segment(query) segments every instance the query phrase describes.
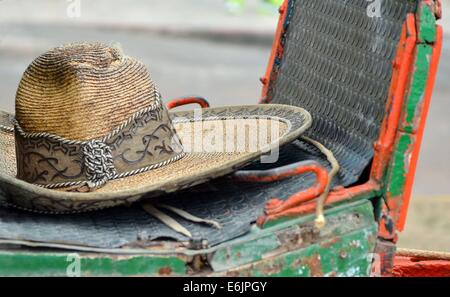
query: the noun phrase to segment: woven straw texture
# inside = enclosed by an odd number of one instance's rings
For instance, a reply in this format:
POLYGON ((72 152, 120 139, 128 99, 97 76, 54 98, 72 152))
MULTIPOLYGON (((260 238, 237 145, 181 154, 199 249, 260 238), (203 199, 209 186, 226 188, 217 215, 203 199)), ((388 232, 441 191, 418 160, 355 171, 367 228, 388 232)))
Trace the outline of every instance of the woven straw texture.
POLYGON ((156 89, 145 66, 140 62, 132 58, 124 56, 120 49, 97 43, 78 43, 55 48, 36 58, 26 70, 19 85, 16 97, 16 118, 26 133, 46 132, 73 140, 86 140, 101 137, 123 122, 134 113, 150 105, 156 98, 156 89))
POLYGON ((244 166, 260 156, 269 147, 274 148, 285 145, 299 137, 311 125, 311 117, 304 109, 280 105, 255 105, 204 109, 200 121, 193 111, 176 113, 171 115, 181 141, 185 143, 192 141, 192 134, 196 130, 195 142, 199 141, 204 145, 199 147, 194 146, 185 150, 187 154, 182 159, 156 169, 124 178, 109 181, 102 187, 93 192, 84 193, 68 192, 61 190, 45 189, 32 184, 21 181, 16 178, 16 165, 14 132, 0 132, 0 206, 5 203, 14 205, 20 208, 42 213, 76 213, 107 208, 119 205, 132 203, 145 197, 150 198, 190 187, 230 173, 244 166), (217 147, 207 145, 223 139, 224 144, 229 144, 239 150, 229 152, 226 146, 217 147), (265 128, 278 126, 276 133, 258 134, 265 128), (229 126, 236 127, 235 131, 244 131, 243 135, 230 133, 229 126), (261 144, 258 139, 266 139, 261 144))
MULTIPOLYGON (((237 137, 235 133, 231 139, 226 133, 226 130, 211 129, 212 126, 217 125, 222 128, 222 121, 206 121, 202 126, 204 130, 201 134, 201 139, 192 140, 195 130, 198 124, 194 122, 176 123, 176 129, 181 132, 178 135, 183 143, 200 141, 202 143, 206 144, 205 139, 211 139, 218 130, 221 134, 218 137, 225 139, 224 143, 231 142, 234 147, 244 148, 242 151, 231 152, 219 151, 213 152, 203 151, 197 152, 193 151, 188 153, 185 157, 180 160, 163 167, 122 179, 114 180, 109 181, 105 186, 96 190, 96 193, 103 193, 114 192, 138 188, 144 184, 153 183, 174 179, 180 176, 188 176, 197 172, 205 172, 224 167, 226 163, 241 160, 250 154, 254 154, 253 148, 258 147, 258 138, 250 137, 258 134, 258 127, 265 127, 276 123, 279 127, 278 134, 273 140, 269 133, 265 143, 273 143, 278 140, 287 133, 289 128, 286 124, 274 119, 261 119, 256 121, 255 131, 243 134, 246 137, 237 137)), ((14 139, 14 134, 0 131, 0 150, 3 152, 0 155, 0 172, 12 176, 16 175, 16 163, 14 139)), ((242 119, 230 120, 224 121, 233 126, 242 127, 246 124, 246 120, 242 119)), ((202 145, 202 149, 207 147, 202 145)))

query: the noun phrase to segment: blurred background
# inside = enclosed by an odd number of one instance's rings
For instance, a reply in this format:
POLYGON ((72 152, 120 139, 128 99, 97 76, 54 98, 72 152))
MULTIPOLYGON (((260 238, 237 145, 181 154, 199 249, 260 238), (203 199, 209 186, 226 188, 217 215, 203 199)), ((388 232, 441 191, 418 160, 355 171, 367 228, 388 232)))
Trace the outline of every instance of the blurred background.
MULTIPOLYGON (((97 41, 119 44, 126 54, 138 58, 148 66, 165 99, 188 95, 200 95, 209 99, 213 106, 251 103, 256 103, 260 96, 261 86, 259 79, 265 71, 278 18, 277 7, 279 0, 80 0, 0 0, 0 109, 13 112, 15 92, 24 70, 33 59, 50 48, 69 42, 80 41, 97 41)), ((448 41, 450 37, 450 0, 443 0, 444 15, 441 21, 445 32, 442 56, 418 167, 412 201, 405 232, 401 234, 399 245, 403 247, 450 251, 450 119, 447 114, 450 109, 450 46, 448 41)))

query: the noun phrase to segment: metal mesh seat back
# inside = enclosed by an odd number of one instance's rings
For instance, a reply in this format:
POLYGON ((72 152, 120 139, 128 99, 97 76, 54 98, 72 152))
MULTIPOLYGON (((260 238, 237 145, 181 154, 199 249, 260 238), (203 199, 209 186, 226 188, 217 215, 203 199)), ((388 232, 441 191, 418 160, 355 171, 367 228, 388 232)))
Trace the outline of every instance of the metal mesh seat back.
MULTIPOLYGON (((408 13, 416 11, 416 1, 402 0, 379 0, 379 7, 376 0, 290 0, 288 7, 288 14, 285 24, 287 28, 281 41, 284 49, 281 59, 275 59, 268 88, 266 100, 272 103, 295 105, 307 109, 313 117, 313 124, 306 135, 321 142, 334 152, 341 165, 340 180, 346 185, 356 182, 373 157, 373 145, 379 135, 381 123, 385 115, 386 105, 392 74, 392 64, 399 42, 403 23, 408 13)), ((311 150, 311 147, 303 142, 304 150, 311 150)))

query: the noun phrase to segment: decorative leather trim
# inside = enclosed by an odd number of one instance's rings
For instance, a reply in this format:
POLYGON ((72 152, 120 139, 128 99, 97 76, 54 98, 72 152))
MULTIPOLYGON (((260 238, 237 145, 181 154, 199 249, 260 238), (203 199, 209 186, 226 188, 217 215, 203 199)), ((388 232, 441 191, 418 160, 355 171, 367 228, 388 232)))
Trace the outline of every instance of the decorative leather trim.
POLYGON ((185 156, 181 142, 172 124, 167 110, 159 98, 152 105, 134 114, 126 121, 101 139, 82 141, 69 140, 49 133, 27 133, 23 131, 18 122, 14 121, 15 130, 18 172, 18 178, 42 187, 53 189, 57 188, 80 187, 86 186, 90 189, 99 188, 110 180, 127 177, 165 166, 180 159, 185 156))

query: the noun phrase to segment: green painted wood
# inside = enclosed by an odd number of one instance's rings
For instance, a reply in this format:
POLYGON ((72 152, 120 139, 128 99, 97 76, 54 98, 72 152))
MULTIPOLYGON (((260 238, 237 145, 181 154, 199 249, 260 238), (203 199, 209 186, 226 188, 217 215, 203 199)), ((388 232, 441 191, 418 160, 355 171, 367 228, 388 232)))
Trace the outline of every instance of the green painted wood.
POLYGON ((334 276, 369 276, 371 271, 372 255, 375 245, 377 230, 377 225, 373 225, 334 239, 330 239, 319 244, 314 244, 305 248, 285 253, 271 259, 264 260, 242 268, 227 271, 224 275, 233 276, 277 276, 284 277, 334 276))
POLYGON ((256 261, 261 260, 262 256, 275 250, 280 247, 281 243, 280 242, 275 234, 269 234, 258 239, 247 242, 241 244, 231 245, 214 252, 213 260, 210 263, 214 271, 221 271, 225 270, 256 261))
POLYGON ((434 13, 429 5, 425 4, 426 3, 421 3, 419 9, 419 20, 418 33, 420 41, 426 43, 434 43, 436 40, 436 19, 434 13))
POLYGON ((391 171, 391 175, 389 185, 389 191, 391 195, 395 197, 402 195, 406 180, 407 170, 409 167, 409 160, 407 160, 408 155, 406 154, 410 149, 410 147, 413 142, 413 135, 406 133, 402 133, 397 144, 397 148, 393 156, 393 160, 391 171))
POLYGON ((410 90, 406 99, 405 107, 405 114, 401 129, 405 132, 401 132, 396 144, 391 165, 390 172, 388 176, 388 191, 391 197, 401 196, 404 190, 407 174, 409 170, 409 158, 412 146, 415 142, 415 134, 417 130, 420 118, 420 114, 422 109, 425 90, 428 79, 430 65, 430 61, 432 53, 432 47, 427 44, 418 44, 416 50, 416 57, 410 90))
POLYGON ((123 256, 100 254, 58 253, 28 252, 12 252, 2 251, 0 254, 0 276, 128 276, 151 275, 184 275, 186 272, 186 264, 182 259, 175 257, 167 257, 123 256))
MULTIPOLYGON (((264 261, 264 265, 277 265, 278 261, 298 262, 300 257, 305 257, 305 265, 313 260, 314 253, 319 253, 324 260, 321 271, 325 274, 335 272, 339 274, 349 273, 353 271, 358 275, 366 272, 367 260, 363 261, 373 249, 372 242, 376 236, 376 227, 371 203, 367 201, 361 201, 346 206, 336 207, 327 211, 327 216, 329 223, 325 229, 319 232, 314 227, 314 215, 302 217, 268 229, 259 229, 255 227, 249 234, 212 249, 202 251, 174 252, 166 251, 167 255, 162 256, 156 252, 152 254, 130 255, 117 255, 102 253, 47 252, 28 250, 6 250, 0 251, 0 276, 7 276, 158 276, 165 275, 176 276, 185 275, 225 273, 244 267, 250 264, 264 261), (208 265, 194 272, 191 266, 197 256, 208 260, 208 265), (207 271, 209 264, 215 271, 207 271)), ((284 275, 303 275, 299 269, 290 270, 287 268, 280 273, 284 275)), ((314 274, 316 264, 309 273, 305 270, 304 275, 314 274)), ((251 274, 264 275, 264 271, 260 270, 251 274)))
POLYGON ((406 116, 403 129, 406 132, 411 133, 415 133, 417 129, 417 123, 420 118, 420 114, 422 109, 423 98, 429 74, 430 62, 433 50, 431 46, 427 44, 418 44, 416 50, 416 56, 417 54, 414 70, 412 82, 406 104, 406 116))
POLYGON ((433 44, 436 40, 437 34, 435 16, 431 8, 432 3, 423 1, 419 5, 417 16, 418 39, 415 51, 415 59, 411 75, 411 82, 405 100, 403 113, 400 124, 397 138, 393 150, 393 154, 390 165, 384 178, 386 187, 384 196, 388 206, 385 210, 384 214, 385 226, 387 230, 392 229, 392 236, 394 236, 395 228, 401 214, 405 200, 410 198, 404 196, 407 176, 411 169, 411 156, 417 140, 416 135, 422 121, 422 112, 424 101, 424 96, 429 76, 431 58, 433 53, 433 44))
MULTIPOLYGON (((230 271, 237 269, 241 266, 264 260, 264 264, 261 267, 275 263, 281 259, 287 257, 291 251, 295 251, 295 254, 308 254, 312 247, 319 253, 323 253, 326 259, 332 255, 327 252, 330 246, 342 249, 345 253, 350 255, 346 258, 352 262, 359 262, 353 258, 352 251, 345 250, 346 242, 345 238, 355 239, 354 234, 358 232, 362 232, 357 236, 359 241, 364 245, 374 241, 376 237, 377 231, 372 204, 368 200, 341 208, 336 208, 332 213, 328 212, 327 215, 328 223, 324 229, 319 231, 314 227, 313 216, 308 223, 293 224, 286 228, 275 230, 265 229, 266 231, 271 231, 270 235, 263 237, 256 241, 248 241, 226 247, 215 252, 210 262, 211 266, 215 272, 230 271)), ((368 250, 375 246, 367 246, 366 255, 367 257, 368 250)), ((338 266, 329 266, 330 271, 338 266)), ((334 255, 337 259, 341 255, 337 253, 334 255)), ((362 267, 358 267, 361 272, 365 271, 362 267)), ((261 275, 254 271, 251 274, 261 275)), ((243 269, 246 273, 251 271, 243 269)), ((324 262, 323 266, 329 265, 324 262)), ((361 257, 358 253, 357 258, 361 257)))

